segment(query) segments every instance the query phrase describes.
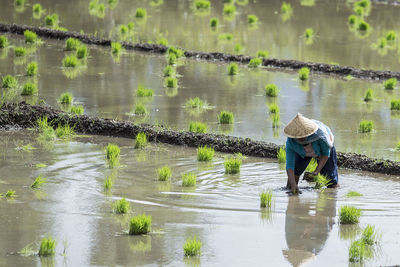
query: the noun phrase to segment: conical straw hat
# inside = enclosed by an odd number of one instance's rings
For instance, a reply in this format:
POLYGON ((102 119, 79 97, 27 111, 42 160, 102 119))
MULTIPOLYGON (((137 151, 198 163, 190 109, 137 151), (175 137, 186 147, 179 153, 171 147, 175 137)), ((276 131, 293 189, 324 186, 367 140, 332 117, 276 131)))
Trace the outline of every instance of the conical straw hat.
POLYGON ((311 135, 317 131, 318 130, 318 126, 316 123, 309 119, 298 113, 295 118, 290 121, 284 129, 284 134, 289 137, 292 138, 303 138, 311 135))

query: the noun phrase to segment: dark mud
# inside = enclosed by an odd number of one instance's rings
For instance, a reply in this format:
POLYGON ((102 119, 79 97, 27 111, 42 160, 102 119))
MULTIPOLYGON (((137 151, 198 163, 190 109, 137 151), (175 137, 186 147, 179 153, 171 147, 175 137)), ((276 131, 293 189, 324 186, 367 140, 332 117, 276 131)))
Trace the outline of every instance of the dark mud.
MULTIPOLYGON (((276 158, 279 146, 275 144, 257 141, 248 139, 222 135, 212 134, 200 134, 181 131, 170 130, 164 127, 142 124, 140 125, 129 122, 106 119, 84 115, 79 116, 71 114, 45 106, 33 106, 23 102, 18 104, 12 103, 4 104, 0 109, 0 129, 5 130, 35 127, 38 118, 46 116, 55 126, 59 124, 68 124, 73 126, 76 132, 80 133, 130 138, 134 139, 139 132, 145 132, 149 141, 166 143, 176 145, 183 145, 191 147, 197 147, 200 145, 207 145, 213 147, 217 151, 229 153, 241 153, 245 155, 270 158, 276 158)), ((377 159, 369 158, 363 155, 352 153, 337 153, 339 167, 381 173, 395 175, 400 175, 400 163, 388 160, 377 159)))
MULTIPOLYGON (((357 78, 379 80, 383 80, 394 77, 400 80, 400 72, 384 71, 368 70, 360 69, 348 66, 342 66, 329 64, 309 62, 305 62, 294 60, 284 60, 268 58, 263 60, 263 66, 268 67, 288 70, 296 70, 306 66, 313 72, 343 76, 350 75, 357 78)), ((41 37, 63 40, 71 37, 76 38, 85 43, 103 46, 111 46, 111 40, 100 38, 85 34, 81 34, 76 32, 66 32, 47 28, 13 24, 0 24, 0 32, 7 32, 22 35, 25 30, 29 30, 35 32, 41 37)), ((202 59, 205 60, 225 62, 237 62, 246 64, 253 58, 249 56, 239 55, 234 55, 216 52, 206 52, 184 51, 184 55, 188 58, 202 59)), ((133 50, 154 53, 162 54, 166 53, 168 47, 162 45, 141 43, 135 44, 122 42, 123 47, 128 50, 133 50)))

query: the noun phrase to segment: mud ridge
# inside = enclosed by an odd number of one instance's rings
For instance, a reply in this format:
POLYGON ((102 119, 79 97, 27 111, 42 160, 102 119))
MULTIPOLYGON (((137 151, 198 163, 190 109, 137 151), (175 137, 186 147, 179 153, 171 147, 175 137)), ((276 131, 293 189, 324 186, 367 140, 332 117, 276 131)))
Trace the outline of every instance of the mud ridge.
MULTIPOLYGON (((322 63, 306 62, 295 60, 284 60, 268 58, 263 60, 263 66, 281 69, 297 70, 303 67, 308 67, 313 72, 343 76, 350 75, 357 78, 379 80, 383 80, 394 77, 400 80, 400 72, 369 70, 360 69, 349 66, 341 66, 322 63)), ((0 24, 0 32, 7 32, 22 35, 25 30, 29 30, 37 33, 41 37, 63 40, 71 37, 76 38, 87 44, 90 44, 104 46, 111 46, 111 40, 92 36, 75 32, 54 30, 48 28, 24 25, 10 24, 0 24)), ((188 58, 202 59, 204 60, 226 62, 237 62, 247 64, 253 57, 242 55, 235 55, 216 52, 204 52, 188 51, 184 50, 184 55, 188 58)), ((135 44, 124 42, 122 42, 123 47, 128 50, 133 50, 161 54, 166 53, 168 47, 164 45, 140 43, 135 44)))
MULTIPOLYGON (((130 122, 107 119, 84 115, 77 116, 46 106, 32 105, 23 102, 19 103, 6 103, 0 109, 0 130, 6 130, 20 128, 24 128, 35 127, 37 119, 46 116, 54 125, 65 124, 73 125, 76 132, 81 133, 88 134, 130 138, 134 139, 139 132, 145 132, 149 141, 193 147, 197 147, 200 145, 207 145, 213 147, 216 151, 230 153, 241 153, 245 155, 252 156, 270 158, 276 158, 279 146, 275 144, 243 138, 214 134, 201 134, 182 131, 176 131, 167 129, 163 127, 144 124, 134 124, 130 122)), ((344 153, 338 152, 337 155, 339 167, 395 175, 400 175, 400 163, 388 160, 370 158, 364 155, 352 153, 344 153)))

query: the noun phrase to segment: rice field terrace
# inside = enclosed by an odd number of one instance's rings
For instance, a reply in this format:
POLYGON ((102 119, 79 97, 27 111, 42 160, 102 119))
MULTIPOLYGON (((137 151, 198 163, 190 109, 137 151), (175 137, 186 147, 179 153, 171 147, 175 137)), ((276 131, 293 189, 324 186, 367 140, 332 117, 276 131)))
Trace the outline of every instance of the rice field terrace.
POLYGON ((131 1, 124 0, 60 1, 6 0, 0 10, 0 152, 0 266, 369 266, 393 266, 399 264, 400 172, 396 174, 400 163, 400 95, 397 80, 400 65, 399 22, 400 6, 394 1, 342 1, 314 0, 266 1, 244 0, 206 1, 161 0, 131 1), (291 195, 286 188, 285 152, 283 128, 298 112, 323 122, 333 130, 340 165, 350 167, 339 169, 339 189, 328 188, 325 180, 299 181, 300 195, 291 195), (306 62, 340 68, 344 70, 339 76, 308 68, 306 62), (118 128, 106 133, 97 127, 104 121, 112 125, 117 121, 128 129, 137 126, 131 133, 118 128), (103 40, 103 45, 96 45, 74 38, 63 38, 62 32, 103 40), (147 52, 126 48, 137 43, 157 45, 158 51, 147 52), (344 75, 350 67, 354 73, 366 71, 379 72, 378 76, 344 75), (281 68, 264 65, 267 59, 285 60, 281 68), (20 32, 10 31, 12 27, 33 27, 20 32), (41 34, 45 27, 53 30, 51 37, 41 34), (199 51, 204 56, 188 56, 188 51, 199 51), (233 60, 233 56, 252 56, 246 60, 233 60), (174 142, 166 140, 162 133, 175 138, 174 142), (30 104, 36 114, 26 114, 30 104), (246 144, 252 146, 253 152, 246 153, 246 144), (275 151, 263 152, 263 144, 275 151), (82 123, 67 124, 69 118, 82 123), (49 110, 60 112, 51 118, 49 110))

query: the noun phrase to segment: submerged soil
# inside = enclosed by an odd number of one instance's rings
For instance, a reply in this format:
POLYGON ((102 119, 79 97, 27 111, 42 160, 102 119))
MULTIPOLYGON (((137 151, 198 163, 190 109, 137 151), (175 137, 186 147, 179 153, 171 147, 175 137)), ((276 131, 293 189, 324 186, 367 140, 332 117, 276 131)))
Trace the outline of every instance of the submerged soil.
MULTIPOLYGON (((82 133, 131 138, 135 138, 139 132, 145 132, 149 141, 160 142, 170 144, 197 147, 201 145, 207 145, 213 147, 217 151, 229 153, 241 153, 245 155, 272 158, 276 158, 279 146, 275 144, 257 141, 246 138, 242 138, 223 135, 211 134, 203 134, 171 130, 161 126, 156 126, 145 124, 134 124, 130 122, 107 119, 84 115, 78 116, 69 114, 53 108, 45 106, 35 106, 22 102, 17 104, 13 103, 4 104, 0 111, 0 128, 5 129, 34 127, 38 119, 45 116, 56 126, 60 124, 66 124, 73 125, 75 131, 82 133)), ((370 158, 366 156, 354 153, 337 153, 339 167, 353 169, 396 175, 400 175, 400 163, 393 161, 370 158)))

